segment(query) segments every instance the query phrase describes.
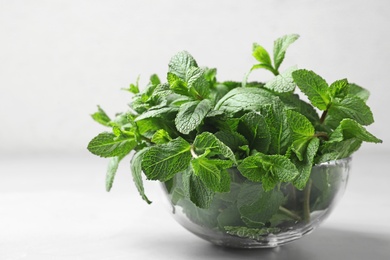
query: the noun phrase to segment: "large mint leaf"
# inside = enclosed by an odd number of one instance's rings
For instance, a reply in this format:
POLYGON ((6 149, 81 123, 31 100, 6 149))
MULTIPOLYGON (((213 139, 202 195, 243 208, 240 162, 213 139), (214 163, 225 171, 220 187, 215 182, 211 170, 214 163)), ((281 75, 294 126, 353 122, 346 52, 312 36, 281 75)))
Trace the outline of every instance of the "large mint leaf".
POLYGON ((274 94, 267 90, 259 88, 247 88, 239 87, 230 91, 216 104, 215 109, 224 111, 230 114, 235 113, 239 111, 259 111, 261 107, 267 104, 270 104, 274 102, 278 99, 274 94))
POLYGON ((300 37, 296 34, 292 34, 290 35, 286 35, 282 37, 277 39, 274 43, 274 66, 277 71, 284 59, 287 48, 300 37))
POLYGON ((318 138, 314 138, 309 141, 303 154, 302 155, 302 160, 298 161, 294 161, 294 163, 299 171, 299 175, 297 177, 293 182, 294 186, 301 190, 305 188, 307 182, 308 182, 311 172, 312 167, 314 163, 314 159, 317 153, 320 143, 319 139, 318 138))
POLYGON ((169 72, 174 74, 184 81, 187 81, 187 76, 186 78, 187 73, 191 67, 198 67, 198 66, 194 58, 186 51, 181 51, 172 57, 168 65, 169 68, 169 72))
POLYGON ((238 132, 244 136, 248 141, 251 148, 263 153, 265 153, 268 151, 271 140, 271 136, 270 131, 264 118, 261 114, 254 112, 250 112, 241 117, 240 122, 238 126, 238 132))
POLYGON ((316 74, 312 71, 304 70, 297 70, 292 73, 293 78, 295 82, 299 88, 308 98, 314 106, 321 110, 326 110, 331 101, 330 96, 328 92, 328 85, 325 80, 316 74))
POLYGON ((135 120, 137 122, 146 119, 153 118, 170 117, 171 114, 177 112, 178 110, 178 108, 174 107, 156 107, 158 108, 151 109, 144 113, 138 116, 135 120))
POLYGON ((209 208, 212 201, 215 193, 205 185, 203 181, 190 170, 186 170, 183 174, 183 184, 184 188, 187 192, 186 191, 186 196, 189 196, 189 198, 197 207, 202 208, 209 208))
POLYGON ((263 224, 267 223, 273 215, 277 213, 280 207, 284 201, 284 197, 283 193, 279 190, 274 190, 266 192, 260 184, 248 183, 243 184, 238 197, 237 205, 242 218, 244 222, 250 226, 257 226, 262 223, 263 224))
POLYGON ((350 119, 343 119, 340 123, 340 124, 331 135, 330 138, 329 142, 337 142, 342 141, 348 139, 355 138, 358 140, 368 142, 377 143, 381 143, 382 141, 370 133, 360 124, 354 120, 350 119))
POLYGON ((148 149, 143 156, 142 163, 142 168, 144 172, 148 179, 155 180, 166 181, 172 178, 175 174, 185 170, 188 166, 192 157, 190 151, 191 147, 189 143, 182 138, 179 137, 167 143, 153 146, 148 149))
POLYGON ((292 72, 293 72, 298 69, 296 68, 298 67, 294 66, 288 69, 282 73, 276 76, 265 84, 265 88, 267 88, 273 91, 280 93, 291 92, 295 89, 296 85, 292 77, 292 72))
POLYGON ((137 188, 137 189, 143 200, 150 204, 151 202, 145 194, 142 177, 142 163, 143 157, 145 153, 149 148, 144 148, 143 150, 139 151, 135 154, 134 155, 131 161, 130 167, 133 178, 133 180, 137 188))
POLYGON ((374 122, 373 115, 370 109, 361 98, 354 96, 347 96, 346 98, 340 101, 334 101, 329 109, 327 119, 326 117, 325 124, 326 124, 335 129, 343 119, 347 118, 352 119, 362 125, 368 125, 374 122))
POLYGON ((232 163, 229 161, 217 160, 213 160, 203 157, 199 157, 192 160, 191 163, 195 175, 199 176, 205 185, 210 189, 217 192, 222 191, 228 191, 230 186, 230 177, 228 173, 227 173, 225 169, 231 167, 232 163))
POLYGON ((287 150, 291 143, 291 130, 287 118, 286 110, 281 102, 274 102, 273 104, 264 106, 261 109, 261 113, 264 117, 268 126, 270 132, 271 138, 269 149, 269 154, 285 154, 287 150))
POLYGON ((201 154, 208 153, 208 156, 221 155, 229 159, 233 162, 235 163, 236 161, 234 154, 231 149, 227 146, 214 135, 212 133, 208 132, 203 132, 202 134, 198 135, 197 136, 194 141, 193 145, 194 147, 196 152, 201 155, 201 154))
POLYGON ((105 126, 110 126, 110 124, 111 120, 103 109, 99 106, 98 107, 98 111, 91 115, 92 118, 97 122, 105 126))
POLYGON ((184 134, 188 134, 192 131, 196 129, 202 122, 207 113, 211 110, 212 106, 210 101, 206 99, 199 101, 188 102, 180 106, 179 111, 176 117, 175 122, 176 127, 179 132, 184 134))
POLYGON ((124 156, 128 154, 137 144, 137 143, 133 137, 121 136, 117 137, 115 134, 107 132, 103 132, 91 140, 87 147, 90 152, 101 157, 109 157, 124 156))

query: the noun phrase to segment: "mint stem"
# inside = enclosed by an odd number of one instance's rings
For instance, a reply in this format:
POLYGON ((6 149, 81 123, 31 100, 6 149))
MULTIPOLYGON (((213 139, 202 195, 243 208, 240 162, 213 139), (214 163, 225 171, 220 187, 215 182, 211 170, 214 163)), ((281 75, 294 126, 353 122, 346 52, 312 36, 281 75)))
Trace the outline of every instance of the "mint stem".
POLYGON ((322 114, 320 119, 320 123, 323 124, 328 113, 328 110, 325 110, 322 114))
POLYGON ((303 211, 304 219, 306 222, 310 222, 310 197, 312 184, 312 180, 310 179, 305 188, 304 192, 303 211))
POLYGON ((300 216, 289 210, 281 206, 280 205, 279 210, 282 212, 295 220, 300 221, 302 220, 300 216))

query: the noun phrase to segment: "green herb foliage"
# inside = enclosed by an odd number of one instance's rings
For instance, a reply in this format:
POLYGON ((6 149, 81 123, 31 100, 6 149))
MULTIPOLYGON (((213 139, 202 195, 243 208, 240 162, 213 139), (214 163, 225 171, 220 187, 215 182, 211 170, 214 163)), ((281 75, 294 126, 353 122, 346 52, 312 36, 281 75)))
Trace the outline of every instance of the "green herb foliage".
MULTIPOLYGON (((358 149, 363 142, 378 143, 382 142, 363 127, 374 123, 373 114, 367 104, 369 92, 363 88, 344 79, 338 80, 329 85, 325 80, 314 72, 294 66, 279 72, 288 47, 300 37, 294 34, 281 37, 275 41, 272 57, 260 44, 253 44, 252 54, 257 62, 245 76, 243 82, 219 82, 216 77, 216 69, 201 67, 187 51, 178 52, 169 62, 167 77, 164 84, 156 75, 151 75, 149 84, 141 91, 138 81, 126 90, 132 94, 129 111, 117 114, 112 120, 100 106, 97 112, 90 116, 101 125, 111 128, 110 132, 102 132, 90 141, 87 148, 93 154, 110 159, 106 180, 107 192, 111 189, 119 163, 125 161, 125 157, 132 152, 131 170, 135 184, 141 196, 147 203, 151 203, 143 188, 143 173, 148 180, 158 180, 166 184, 172 197, 172 202, 187 209, 187 213, 193 221, 218 228, 232 235, 256 239, 263 235, 278 232, 280 223, 301 220, 304 214, 297 214, 305 209, 297 207, 295 212, 283 207, 291 201, 281 187, 292 187, 299 194, 309 186, 323 192, 329 179, 310 179, 312 168, 315 164, 348 157, 358 149), (275 77, 267 82, 248 82, 249 73, 257 69, 264 69, 273 73, 275 77), (294 92, 297 87, 311 103, 304 102, 294 92), (223 201, 223 209, 216 205, 217 201, 223 201)), ((330 196, 318 196, 315 207, 319 209, 325 205, 330 196)))

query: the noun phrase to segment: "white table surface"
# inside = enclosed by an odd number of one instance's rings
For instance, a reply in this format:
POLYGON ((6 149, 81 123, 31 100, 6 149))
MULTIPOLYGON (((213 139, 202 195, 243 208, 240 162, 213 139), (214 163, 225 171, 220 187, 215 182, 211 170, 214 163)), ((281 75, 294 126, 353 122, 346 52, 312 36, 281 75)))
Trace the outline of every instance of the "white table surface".
POLYGON ((296 242, 274 249, 250 250, 236 250, 214 246, 188 232, 173 220, 157 183, 151 182, 146 183, 146 191, 153 204, 148 205, 138 196, 129 171, 129 163, 125 163, 119 168, 116 181, 110 194, 104 191, 106 160, 85 154, 77 156, 56 155, 2 156, 0 160, 0 260, 37 259, 41 260, 84 259, 143 259, 303 259, 359 259, 386 260, 390 259, 390 154, 378 155, 358 152, 354 157, 352 170, 346 194, 335 210, 322 226, 309 235, 296 242))

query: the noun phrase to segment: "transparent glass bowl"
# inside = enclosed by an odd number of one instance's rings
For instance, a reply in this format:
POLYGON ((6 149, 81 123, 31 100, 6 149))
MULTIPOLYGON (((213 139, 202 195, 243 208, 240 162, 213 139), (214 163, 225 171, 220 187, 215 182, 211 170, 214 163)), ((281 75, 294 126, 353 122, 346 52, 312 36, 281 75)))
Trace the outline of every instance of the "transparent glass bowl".
POLYGON ((265 192, 262 187, 261 183, 250 182, 242 176, 236 168, 229 169, 232 179, 230 192, 224 193, 217 193, 214 197, 209 208, 202 209, 194 205, 184 194, 181 174, 177 174, 169 186, 169 193, 167 184, 163 185, 171 205, 174 218, 185 228, 194 234, 216 245, 239 248, 273 248, 294 241, 309 233, 315 228, 329 215, 344 192, 347 183, 351 158, 346 158, 338 160, 320 164, 313 167, 309 180, 304 190, 299 190, 290 184, 280 184, 273 190, 265 192))

